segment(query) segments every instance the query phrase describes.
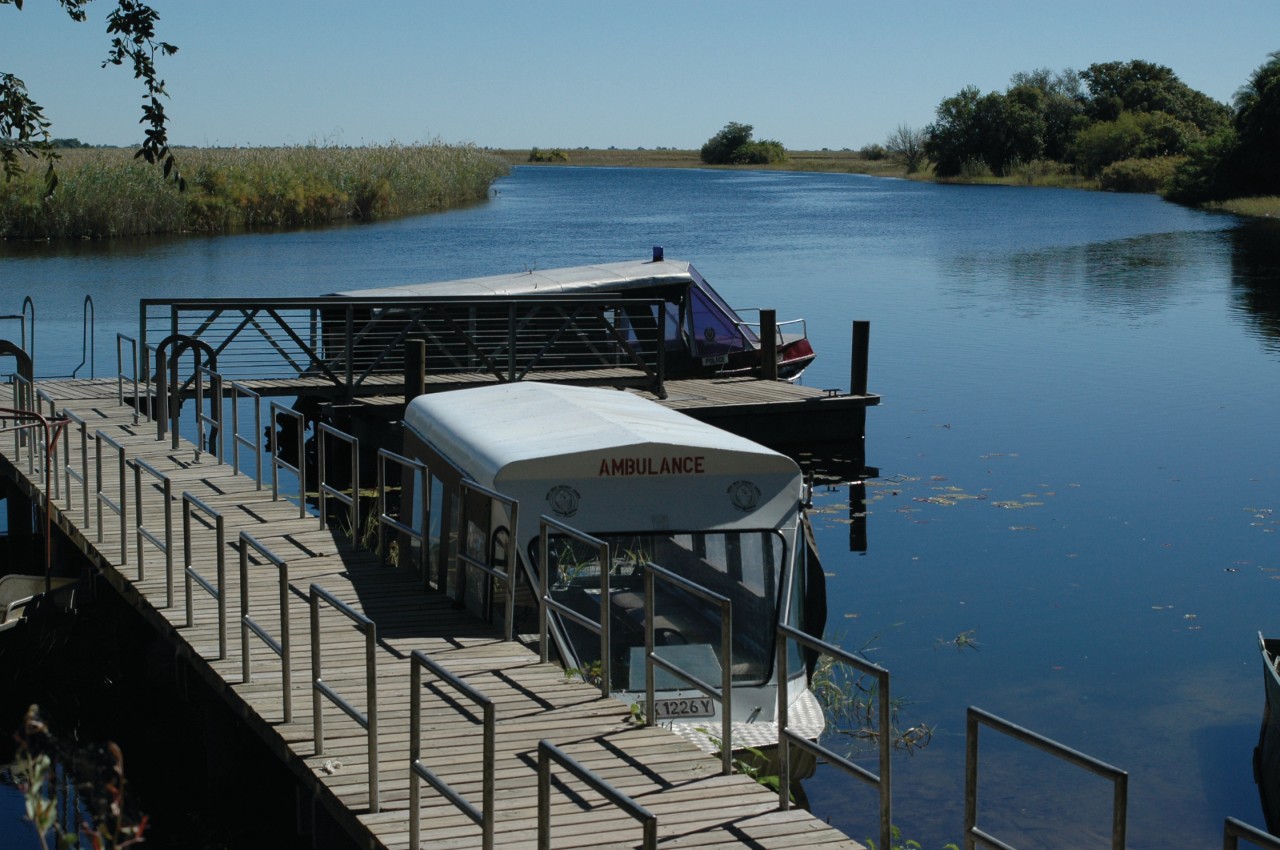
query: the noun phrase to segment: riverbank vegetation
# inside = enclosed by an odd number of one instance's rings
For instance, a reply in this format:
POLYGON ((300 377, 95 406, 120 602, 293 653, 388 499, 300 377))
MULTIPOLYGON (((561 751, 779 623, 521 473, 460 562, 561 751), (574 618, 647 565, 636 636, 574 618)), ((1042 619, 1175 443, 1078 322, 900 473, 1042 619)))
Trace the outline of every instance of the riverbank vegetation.
POLYGON ((971 85, 939 103, 935 121, 923 130, 925 152, 939 180, 1068 186, 1130 192, 1160 192, 1171 199, 1254 215, 1274 215, 1280 211, 1280 165, 1273 153, 1280 143, 1280 55, 1278 51, 1241 86, 1231 108, 1187 86, 1167 67, 1141 61, 1098 63, 1078 72, 1069 69, 1057 74, 1046 69, 1014 74, 1006 91, 983 94, 971 85))
POLYGON ((434 143, 353 148, 312 146, 276 148, 183 149, 178 152, 186 179, 186 191, 180 191, 157 169, 120 148, 78 148, 59 151, 57 189, 49 196, 41 169, 31 168, 0 184, 0 239, 97 238, 191 232, 220 233, 323 225, 351 221, 369 221, 450 208, 486 199, 492 182, 509 171, 505 159, 473 146, 434 143))

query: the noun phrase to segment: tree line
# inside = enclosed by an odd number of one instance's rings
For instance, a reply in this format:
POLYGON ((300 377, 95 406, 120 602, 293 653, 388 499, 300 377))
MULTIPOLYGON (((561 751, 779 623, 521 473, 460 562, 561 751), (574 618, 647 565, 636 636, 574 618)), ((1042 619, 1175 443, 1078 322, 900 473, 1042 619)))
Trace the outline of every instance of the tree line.
POLYGON ((890 135, 883 148, 904 161, 911 172, 928 161, 940 178, 989 175, 1003 177, 1033 165, 1046 165, 1097 181, 1104 188, 1133 191, 1161 191, 1178 200, 1194 202, 1244 196, 1280 194, 1280 162, 1273 154, 1280 142, 1280 55, 1277 51, 1237 91, 1231 108, 1186 85, 1168 67, 1139 60, 1093 64, 1083 71, 1042 69, 1014 74, 1006 91, 983 94, 971 85, 938 104, 935 120, 921 131, 902 125, 890 135))

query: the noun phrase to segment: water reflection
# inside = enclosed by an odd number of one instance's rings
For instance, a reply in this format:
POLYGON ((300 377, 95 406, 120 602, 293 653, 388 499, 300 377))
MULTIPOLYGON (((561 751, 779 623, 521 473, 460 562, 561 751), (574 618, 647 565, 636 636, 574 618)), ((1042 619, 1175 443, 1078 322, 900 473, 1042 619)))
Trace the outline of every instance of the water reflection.
POLYGON ((1231 231, 1232 259, 1233 309, 1246 320, 1256 336, 1262 340, 1269 350, 1280 353, 1280 221, 1256 221, 1247 223, 1231 231))

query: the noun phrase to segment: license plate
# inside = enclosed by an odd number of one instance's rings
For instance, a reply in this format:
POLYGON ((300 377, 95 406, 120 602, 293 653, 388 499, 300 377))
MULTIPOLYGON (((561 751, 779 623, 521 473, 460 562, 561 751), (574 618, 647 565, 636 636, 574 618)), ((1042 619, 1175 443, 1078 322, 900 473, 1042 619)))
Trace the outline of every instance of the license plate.
POLYGON ((714 700, 709 697, 692 697, 655 700, 655 711, 657 719, 672 719, 714 717, 714 700))
POLYGON ((724 365, 728 363, 728 355, 719 355, 717 356, 710 356, 704 357, 700 360, 704 366, 720 365, 724 365))

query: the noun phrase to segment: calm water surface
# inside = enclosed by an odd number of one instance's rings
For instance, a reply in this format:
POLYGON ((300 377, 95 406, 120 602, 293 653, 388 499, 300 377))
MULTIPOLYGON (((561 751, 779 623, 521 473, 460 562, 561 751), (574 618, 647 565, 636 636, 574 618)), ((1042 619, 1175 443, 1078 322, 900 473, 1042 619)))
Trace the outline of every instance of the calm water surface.
MULTIPOLYGON (((820 358, 803 379, 814 386, 847 388, 850 320, 872 321, 871 388, 885 398, 868 416, 867 459, 882 475, 868 486, 868 551, 849 552, 848 490, 819 493, 819 543, 829 575, 831 637, 890 668, 904 726, 928 723, 935 731, 930 745, 894 761, 895 821, 929 850, 958 839, 962 827, 965 708, 977 705, 1130 772, 1129 847, 1218 846, 1225 815, 1263 824, 1249 764, 1264 701, 1255 633, 1280 631, 1279 468, 1274 424, 1280 420, 1280 232, 1170 205, 1151 197, 1045 190, 923 185, 861 176, 522 167, 498 185, 490 203, 461 211, 379 225, 284 234, 58 246, 0 246, 0 312, 16 313, 28 293, 37 307, 37 373, 67 374, 80 362, 82 299, 91 292, 97 313, 96 374, 114 374, 114 333, 137 331, 137 298, 184 295, 312 295, 344 289, 644 257, 653 244, 694 263, 734 305, 776 307, 780 318, 804 316, 820 358)), ((1110 787, 985 735, 982 817, 990 831, 1022 847, 1106 846, 1110 787)), ((859 839, 875 834, 875 797, 853 781, 825 768, 806 786, 815 811, 859 839)))

